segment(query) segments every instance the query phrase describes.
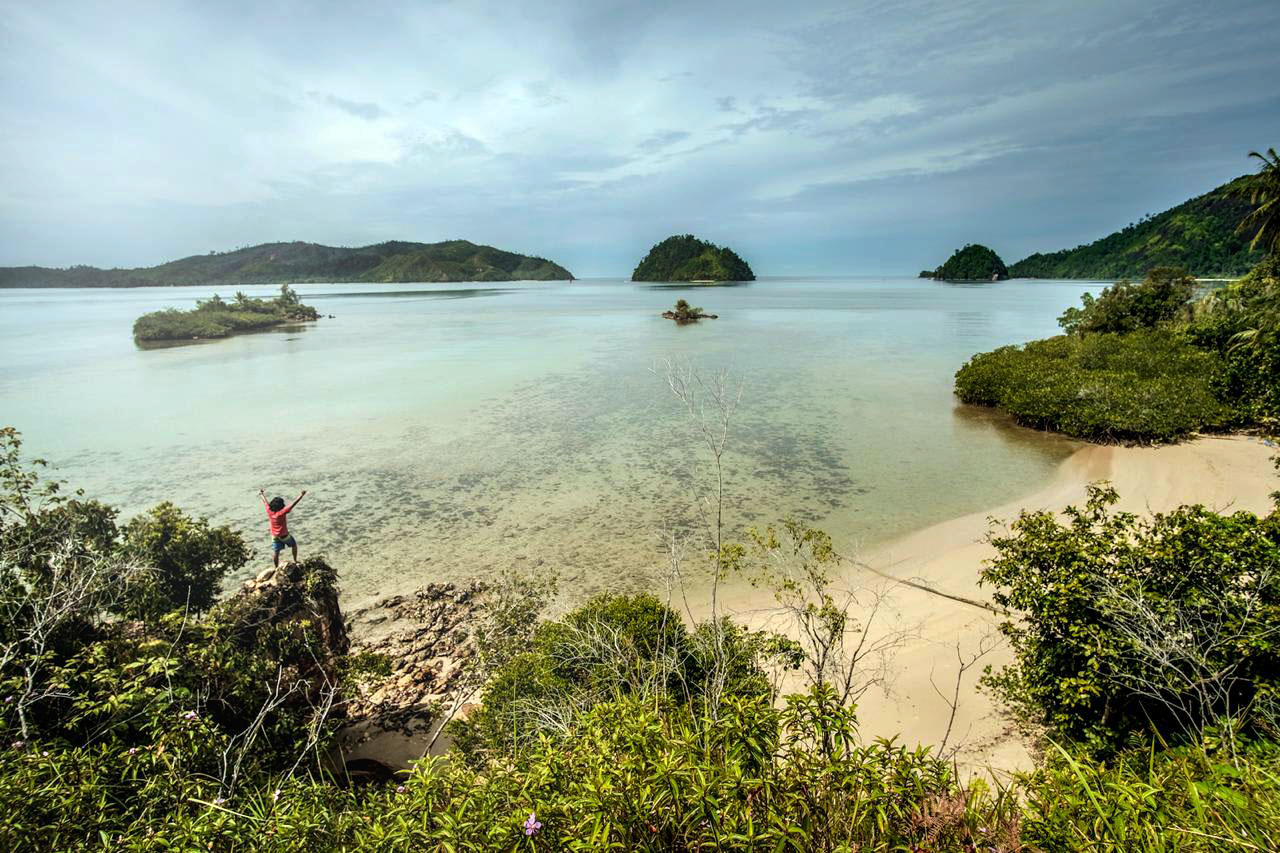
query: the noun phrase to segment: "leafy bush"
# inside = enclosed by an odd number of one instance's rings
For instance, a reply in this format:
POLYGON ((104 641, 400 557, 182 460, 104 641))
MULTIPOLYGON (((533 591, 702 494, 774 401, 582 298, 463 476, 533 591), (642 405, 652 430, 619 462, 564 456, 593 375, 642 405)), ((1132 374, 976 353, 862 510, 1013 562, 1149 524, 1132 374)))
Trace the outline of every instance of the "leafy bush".
POLYGON ((998 553, 982 571, 982 581, 995 587, 993 599, 1013 616, 1001 626, 1018 658, 987 681, 1026 718, 1063 737, 1112 746, 1129 733, 1153 729, 1166 739, 1200 738, 1207 728, 1225 718, 1235 732, 1274 726, 1280 675, 1280 513, 1262 519, 1242 511, 1226 517, 1196 505, 1146 519, 1108 510, 1118 497, 1109 487, 1094 485, 1085 508, 1068 507, 1065 524, 1048 511, 1022 512, 1006 533, 989 538, 998 553))
POLYGON ((190 519, 171 503, 163 502, 144 514, 131 519, 123 530, 123 545, 133 559, 150 567, 145 583, 146 589, 136 591, 130 602, 135 617, 157 616, 177 609, 200 614, 212 605, 225 575, 244 566, 249 560, 250 552, 242 537, 226 526, 211 527, 206 519, 190 519))
POLYGON ((544 734, 563 733, 574 716, 593 706, 627 696, 655 697, 659 702, 702 705, 710 694, 758 696, 768 692, 770 686, 756 662, 758 639, 728 621, 718 628, 705 624, 690 632, 679 614, 649 594, 617 596, 607 594, 593 598, 558 621, 543 622, 534 632, 527 650, 499 669, 484 690, 480 707, 466 719, 450 726, 456 743, 475 765, 492 756, 511 754, 544 734), (712 684, 713 662, 723 649, 723 684, 712 684))
POLYGON ((134 338, 139 343, 148 342, 218 338, 237 333, 273 327, 284 323, 315 320, 320 316, 315 309, 300 302, 295 291, 286 284, 281 286, 281 295, 273 300, 254 299, 237 292, 234 302, 228 303, 215 294, 208 300, 198 302, 196 308, 189 311, 167 309, 143 315, 136 320, 134 326, 134 338))
POLYGON ((35 785, 22 805, 20 788, 4 787, 4 802, 10 806, 0 834, 16 833, 27 841, 7 847, 61 849, 95 839, 97 825, 125 831, 138 817, 168 815, 191 807, 190 797, 226 795, 245 779, 294 772, 309 751, 323 748, 332 730, 330 714, 339 668, 331 656, 346 633, 325 602, 333 600, 333 571, 319 558, 286 567, 289 583, 271 587, 277 592, 234 598, 202 616, 224 571, 242 566, 248 551, 237 533, 189 518, 167 503, 117 529, 114 508, 64 494, 59 485, 40 480, 38 459, 31 468, 21 464, 19 434, 8 428, 0 431, 0 696, 0 743, 7 743, 5 776, 35 785), (36 791, 53 789, 58 797, 32 796, 36 791))
POLYGON ((1089 293, 1082 294, 1082 308, 1069 308, 1059 319, 1059 325, 1069 334, 1093 332, 1127 332, 1154 327, 1181 315, 1195 292, 1196 280, 1182 268, 1158 267, 1151 270, 1140 284, 1122 280, 1103 290, 1096 299, 1089 293))
POLYGON ((1081 336, 1061 336, 975 355, 956 373, 955 392, 962 402, 999 407, 1011 413, 1020 424, 1092 440, 1139 443, 1170 441, 1195 431, 1224 429, 1239 421, 1239 417, 1215 395, 1213 383, 1222 366, 1217 354, 1194 347, 1182 333, 1154 328, 1128 334, 1092 334, 1081 336))
POLYGON ((1119 850, 1130 851, 1275 849, 1280 832, 1280 749, 1271 741, 1248 742, 1235 756, 1213 747, 1191 746, 1165 748, 1157 742, 1144 744, 1103 761, 1052 745, 1043 766, 1019 781, 1017 789, 1023 800, 1019 825, 1020 840, 1029 850, 1119 850))

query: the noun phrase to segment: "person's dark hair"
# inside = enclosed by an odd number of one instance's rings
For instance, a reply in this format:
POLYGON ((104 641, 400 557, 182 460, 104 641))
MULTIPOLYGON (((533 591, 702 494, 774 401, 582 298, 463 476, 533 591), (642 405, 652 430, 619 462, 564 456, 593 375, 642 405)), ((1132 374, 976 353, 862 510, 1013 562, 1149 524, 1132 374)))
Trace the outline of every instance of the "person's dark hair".
POLYGON ((269 504, 269 509, 274 512, 277 512, 284 508, 285 504, 285 500, 281 497, 277 496, 272 499, 269 504))

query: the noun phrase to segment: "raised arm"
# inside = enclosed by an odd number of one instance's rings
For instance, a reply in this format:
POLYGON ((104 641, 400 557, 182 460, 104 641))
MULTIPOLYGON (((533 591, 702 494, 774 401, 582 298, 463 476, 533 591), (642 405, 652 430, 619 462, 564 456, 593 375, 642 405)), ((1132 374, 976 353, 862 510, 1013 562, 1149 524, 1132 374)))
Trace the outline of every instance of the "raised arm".
POLYGON ((267 497, 264 490, 260 488, 259 495, 261 500, 264 506, 269 506, 267 497))
POLYGON ((291 511, 301 500, 307 493, 307 490, 302 490, 298 497, 288 506, 288 511, 291 511))

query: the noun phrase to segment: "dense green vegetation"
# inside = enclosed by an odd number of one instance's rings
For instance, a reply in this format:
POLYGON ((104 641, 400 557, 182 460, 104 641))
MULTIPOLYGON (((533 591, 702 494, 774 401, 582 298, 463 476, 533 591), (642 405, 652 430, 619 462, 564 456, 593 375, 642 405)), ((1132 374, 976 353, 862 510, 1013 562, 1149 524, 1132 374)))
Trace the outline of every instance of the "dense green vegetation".
POLYGON ((237 333, 261 330, 289 323, 318 320, 318 312, 313 307, 302 304, 293 290, 286 284, 281 286, 281 295, 271 300, 255 299, 238 292, 233 301, 228 302, 215 295, 207 300, 198 301, 196 308, 190 310, 166 309, 142 315, 135 322, 133 332, 135 341, 141 344, 172 341, 185 341, 226 337, 237 333))
POLYGON ((632 281, 666 282, 711 281, 750 281, 756 279, 751 269, 732 249, 717 246, 690 235, 670 237, 655 245, 634 269, 632 281))
POLYGON ((1069 308, 1058 320, 1067 335, 975 355, 956 373, 955 392, 963 402, 999 407, 1011 413, 1019 423, 1098 441, 1158 442, 1175 440, 1192 432, 1256 426, 1273 433, 1280 430, 1280 234, 1280 160, 1271 149, 1266 155, 1252 154, 1263 163, 1258 174, 1234 181, 1218 200, 1250 200, 1233 220, 1235 233, 1252 233, 1252 242, 1269 250, 1245 277, 1196 299, 1196 282, 1184 268, 1155 267, 1137 284, 1123 280, 1103 290, 1097 298, 1085 293, 1080 307, 1069 308))
POLYGON ((977 244, 969 244, 958 250, 943 264, 931 272, 922 270, 919 277, 950 281, 978 281, 1003 280, 1009 278, 1009 272, 1001 258, 990 248, 977 244))
POLYGON ((840 561, 826 535, 797 523, 752 534, 749 546, 726 545, 716 564, 764 582, 807 628, 800 643, 719 620, 690 626, 666 603, 652 596, 605 596, 528 630, 542 600, 534 586, 524 592, 481 642, 497 663, 476 711, 456 726, 460 755, 425 760, 393 782, 356 787, 327 759, 345 690, 378 665, 347 655, 331 568, 318 558, 284 568, 288 582, 269 603, 243 595, 218 601, 211 591, 248 558, 238 534, 163 505, 121 526, 112 508, 48 482, 20 459, 18 435, 0 430, 0 842, 6 849, 499 850, 850 850, 987 851, 1275 849, 1280 841, 1280 750, 1276 744, 1280 574, 1280 507, 1266 518, 1188 507, 1146 520, 1109 510, 1115 494, 1098 486, 1086 506, 1066 513, 1028 512, 991 536, 997 555, 982 576, 1004 608, 1015 660, 988 678, 1022 720, 1047 734, 1040 766, 1007 782, 964 781, 933 751, 860 736, 839 639, 860 630, 827 582, 840 561), (803 673, 801 692, 779 697, 774 676, 781 669, 803 673))
POLYGON ((1118 442, 1169 442, 1197 430, 1228 428, 1236 422, 1235 414, 1214 393, 1211 378, 1221 370, 1221 357, 1190 345, 1183 334, 1158 328, 1126 335, 1111 333, 1056 337, 976 355, 956 373, 955 392, 962 402, 999 407, 1011 413, 1020 424, 1092 440, 1118 442))
POLYGON ((573 276, 562 267, 542 258, 526 256, 459 239, 432 244, 392 241, 358 248, 332 247, 307 242, 271 243, 226 252, 197 255, 148 268, 106 270, 85 266, 57 269, 37 267, 0 268, 0 287, 113 287, 324 282, 418 282, 568 280, 573 276))
POLYGON ((1195 293, 1196 280, 1183 270, 1175 268, 1155 268, 1140 285, 1122 281, 1104 290, 1098 299, 1087 293, 1082 295, 1082 307, 1067 309, 1059 319, 1059 324, 1067 333, 1104 332, 1121 333, 1153 328, 1173 320, 1181 314, 1195 293))
POLYGON ((1154 216, 1148 215, 1116 232, 1086 245, 1049 253, 1036 253, 1013 264, 1008 271, 1014 277, 1110 280, 1141 277, 1153 267, 1182 267, 1199 277, 1234 277, 1245 273, 1261 259, 1262 252, 1250 248, 1250 239, 1239 227, 1253 209, 1249 200, 1249 192, 1256 176, 1245 176, 1154 216))
POLYGON ((1010 412, 1019 423, 1092 440, 1147 443, 1172 441, 1191 433, 1254 425, 1274 429, 1280 422, 1280 382, 1280 280, 1274 255, 1244 278, 1193 302, 1193 283, 1182 270, 1156 269, 1140 285, 1121 281, 1095 299, 1085 294, 1081 307, 1068 309, 1058 321, 1070 334, 974 355, 956 374, 955 392, 963 402, 998 407, 1010 412))
POLYGON ((1212 728, 1216 737, 1232 739, 1276 732, 1280 711, 1280 514, 1260 519, 1244 511, 1225 516, 1195 505, 1145 519, 1109 509, 1118 497, 1112 489, 1099 485, 1092 487, 1086 507, 1068 509, 1064 521, 1051 511, 1022 512, 1006 532, 991 537, 999 555, 983 572, 983 581, 996 586, 995 601, 1021 615, 1002 627, 1017 654, 1016 662, 988 679, 1019 712, 1058 736, 1110 750, 1133 734, 1154 731, 1167 741, 1200 743, 1212 728))

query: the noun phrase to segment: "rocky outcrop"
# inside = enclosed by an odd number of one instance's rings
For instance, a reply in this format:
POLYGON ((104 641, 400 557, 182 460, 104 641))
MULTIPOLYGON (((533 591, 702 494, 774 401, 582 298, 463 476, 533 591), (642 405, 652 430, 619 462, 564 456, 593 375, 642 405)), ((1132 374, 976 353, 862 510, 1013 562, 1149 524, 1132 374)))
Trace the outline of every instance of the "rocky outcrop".
MULTIPOLYGON (((349 625, 354 636, 353 655, 369 662, 371 674, 357 679, 346 699, 350 723, 340 735, 347 765, 370 766, 372 762, 395 770, 424 755, 440 723, 441 714, 453 706, 459 679, 473 652, 470 630, 478 615, 484 588, 478 582, 463 586, 433 583, 408 595, 394 596, 352 613, 349 625)), ((447 742, 437 740, 438 752, 447 742)))
POLYGON ((275 648, 306 650, 282 660, 292 677, 308 681, 307 701, 315 701, 326 690, 338 684, 340 664, 350 648, 350 641, 338 600, 336 573, 322 557, 313 557, 300 563, 292 562, 265 570, 230 597, 217 605, 210 615, 211 621, 230 633, 235 642, 246 647, 256 647, 271 643, 275 648))
MULTIPOLYGON (((339 605, 335 571, 319 556, 265 570, 216 607, 210 616, 239 643, 250 647, 269 643, 281 648, 302 650, 285 659, 287 683, 303 682, 306 689, 298 692, 297 701, 315 706, 331 696, 331 717, 346 717, 333 759, 353 779, 385 779, 424 755, 438 728, 442 712, 455 709, 460 677, 473 652, 470 629, 477 619, 484 589, 482 585, 431 584, 411 594, 392 596, 344 617, 339 605), (332 692, 341 683, 341 694, 332 692)), ((436 740, 441 749, 448 742, 436 740)))

